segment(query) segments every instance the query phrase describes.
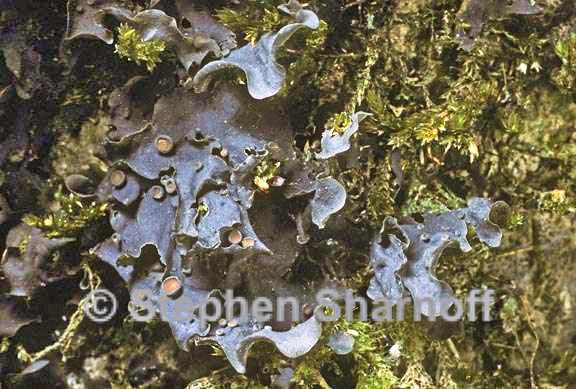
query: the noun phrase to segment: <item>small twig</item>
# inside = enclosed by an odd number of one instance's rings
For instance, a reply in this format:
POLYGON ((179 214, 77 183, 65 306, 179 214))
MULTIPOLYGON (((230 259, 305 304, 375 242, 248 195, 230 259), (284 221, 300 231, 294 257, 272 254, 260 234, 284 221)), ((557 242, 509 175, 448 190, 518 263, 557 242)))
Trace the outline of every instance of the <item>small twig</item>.
POLYGON ((452 353, 457 360, 460 360, 461 358, 459 353, 455 345, 452 340, 453 339, 448 339, 447 342, 449 348, 452 353))
POLYGON ((511 256, 524 253, 533 251, 534 247, 531 245, 529 246, 511 250, 498 254, 497 257, 500 258, 511 256))
POLYGON ((531 386, 533 389, 538 387, 536 383, 534 369, 535 359, 540 347, 540 339, 538 335, 528 308, 529 304, 524 295, 521 298, 522 303, 522 307, 526 316, 528 325, 536 341, 535 347, 531 355, 529 363, 530 376, 531 386))
POLYGON ((488 346, 491 346, 500 348, 504 348, 512 350, 516 350, 518 348, 516 347, 504 344, 498 343, 492 343, 488 344, 487 342, 484 343, 488 346))

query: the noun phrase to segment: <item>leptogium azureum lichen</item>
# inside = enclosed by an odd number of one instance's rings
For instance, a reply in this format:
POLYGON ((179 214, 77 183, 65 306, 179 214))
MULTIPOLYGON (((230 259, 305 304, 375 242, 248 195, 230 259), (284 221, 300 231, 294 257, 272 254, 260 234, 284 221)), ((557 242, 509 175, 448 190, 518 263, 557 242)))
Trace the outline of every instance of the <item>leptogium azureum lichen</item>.
POLYGON ((8 0, 0 18, 0 104, 1 128, 0 222, 3 228, 2 245, 0 379, 12 387, 53 373, 57 351, 64 357, 67 382, 95 380, 105 386, 208 387, 266 386, 339 387, 450 386, 465 378, 475 383, 569 383, 569 352, 549 369, 542 368, 550 350, 570 341, 551 343, 540 328, 560 329, 559 319, 541 322, 542 295, 560 307, 570 307, 570 288, 555 293, 566 282, 538 257, 542 242, 559 241, 548 230, 556 228, 541 214, 568 216, 573 209, 570 121, 572 65, 569 7, 543 0, 483 3, 479 1, 403 2, 282 2, 273 0, 210 3, 185 0, 69 0, 65 7, 50 1, 35 7, 8 0), (461 295, 469 288, 500 288, 490 327, 481 324, 345 322, 319 323, 314 294, 326 285, 339 290, 350 288, 371 299, 392 298, 435 299, 461 295), (169 312, 183 299, 197 306, 229 289, 245 298, 294 296, 306 303, 293 321, 218 318, 208 323, 165 315, 168 322, 135 323, 125 311, 136 309, 127 297, 147 289, 154 312, 167 300, 169 312), (120 312, 108 324, 91 323, 83 312, 89 291, 104 286, 119 296, 120 312), (515 206, 510 221, 505 201, 515 206), (537 217, 520 210, 538 210, 537 217), (503 235, 499 225, 513 230, 503 235))

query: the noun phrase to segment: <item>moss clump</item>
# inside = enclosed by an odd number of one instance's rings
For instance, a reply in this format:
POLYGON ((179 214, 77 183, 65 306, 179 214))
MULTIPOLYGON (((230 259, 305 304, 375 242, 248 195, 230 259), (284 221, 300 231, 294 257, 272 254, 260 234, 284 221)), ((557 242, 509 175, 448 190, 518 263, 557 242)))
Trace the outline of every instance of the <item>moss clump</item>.
POLYGON ((118 29, 118 42, 115 47, 116 49, 116 53, 121 57, 140 65, 144 64, 149 72, 153 72, 158 63, 162 62, 162 54, 166 47, 166 43, 160 40, 156 40, 147 42, 143 41, 138 32, 131 27, 122 23, 118 29))
POLYGON ((574 204, 568 198, 565 190, 556 189, 551 191, 541 192, 539 196, 538 202, 538 206, 541 210, 546 211, 561 213, 572 213, 575 211, 574 204))
POLYGON ((392 369, 396 363, 393 357, 382 351, 386 349, 386 330, 384 326, 375 323, 359 322, 353 322, 351 323, 344 323, 346 328, 345 332, 353 336, 355 340, 355 346, 352 354, 355 361, 355 376, 358 380, 356 388, 370 389, 383 388, 389 388, 398 381, 392 369))
POLYGON ((108 208, 107 204, 98 204, 94 201, 87 204, 80 199, 77 195, 71 194, 64 194, 61 188, 54 194, 54 211, 52 211, 40 216, 29 214, 24 216, 23 221, 29 225, 43 230, 46 236, 50 238, 57 237, 72 237, 81 232, 84 227, 93 222, 105 216, 108 208))
POLYGON ((562 90, 567 93, 573 93, 576 89, 576 33, 571 33, 567 38, 558 40, 554 47, 555 54, 562 60, 562 67, 553 75, 553 79, 560 88, 562 90))
POLYGON ((107 169, 105 164, 96 155, 98 150, 98 146, 104 139, 109 128, 109 123, 107 119, 99 115, 90 118, 80 126, 80 130, 78 134, 67 132, 66 124, 59 122, 55 124, 56 131, 63 133, 60 136, 60 142, 51 150, 52 162, 52 168, 57 176, 62 177, 80 173, 89 176, 97 176, 104 175, 107 169))
POLYGON ((261 191, 267 191, 270 187, 270 185, 277 174, 278 170, 280 166, 280 162, 268 160, 263 160, 256 166, 254 179, 253 180, 254 185, 261 191))
POLYGON ((422 365, 426 354, 426 350, 430 343, 423 331, 423 327, 411 322, 378 322, 348 321, 342 319, 333 323, 324 323, 322 339, 312 352, 306 355, 298 364, 291 382, 298 388, 322 387, 320 388, 347 387, 361 389, 392 388, 406 382, 418 382, 430 380, 422 365), (330 336, 339 333, 346 333, 354 338, 354 344, 353 351, 344 358, 335 354, 327 344, 330 336), (407 362, 415 369, 402 372, 402 362, 407 362), (345 359, 347 365, 342 365, 345 359), (340 380, 340 385, 334 382, 340 380))
POLYGON ((261 36, 268 32, 276 30, 286 23, 290 18, 284 15, 277 10, 275 2, 267 0, 259 0, 246 5, 242 10, 226 9, 221 9, 217 11, 216 16, 220 21, 237 34, 241 34, 245 40, 253 44, 257 42, 261 36))
POLYGON ((328 120, 325 126, 326 128, 331 130, 333 134, 343 134, 347 127, 351 124, 352 120, 351 121, 350 115, 345 112, 341 112, 334 115, 328 120))
POLYGON ((466 206, 466 202, 444 187, 440 186, 434 188, 435 190, 431 192, 429 186, 420 185, 411 190, 405 205, 406 213, 411 214, 431 212, 429 213, 439 213, 466 206))
POLYGON ((7 352, 10 346, 10 339, 7 337, 3 337, 0 343, 0 353, 4 353, 7 352))
POLYGON ((198 207, 198 217, 200 218, 205 216, 209 211, 209 209, 206 203, 202 202, 201 202, 198 207))
POLYGON ((24 236, 20 242, 18 246, 18 249, 21 255, 25 255, 25 253, 26 253, 31 239, 31 235, 27 234, 29 235, 24 236))

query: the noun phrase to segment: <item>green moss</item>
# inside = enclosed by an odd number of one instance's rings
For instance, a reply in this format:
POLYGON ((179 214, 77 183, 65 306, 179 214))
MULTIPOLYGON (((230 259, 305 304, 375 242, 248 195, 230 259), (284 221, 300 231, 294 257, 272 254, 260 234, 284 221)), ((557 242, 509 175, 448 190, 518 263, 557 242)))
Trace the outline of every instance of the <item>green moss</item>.
POLYGON ((116 49, 116 53, 121 57, 140 65, 144 64, 149 72, 153 72, 158 63, 162 62, 162 55, 166 47, 165 41, 157 40, 144 42, 137 31, 131 27, 122 23, 118 29, 118 42, 115 47, 116 49))
POLYGON ((293 95, 293 90, 299 83, 317 72, 319 67, 318 56, 322 51, 324 47, 328 33, 328 25, 325 21, 321 20, 318 28, 314 30, 303 29, 296 33, 292 43, 297 49, 292 51, 282 50, 279 54, 280 58, 288 57, 290 63, 286 82, 287 88, 280 92, 281 95, 293 95))
POLYGON ((246 3, 240 10, 227 9, 225 8, 217 10, 216 16, 220 21, 238 35, 251 44, 255 44, 263 34, 276 30, 288 22, 290 18, 282 13, 275 7, 282 2, 270 0, 259 0, 246 3))
POLYGON ((26 365, 32 362, 32 357, 28 352, 24 346, 20 344, 19 343, 16 347, 16 355, 19 361, 26 365))
POLYGON ((209 209, 206 203, 202 202, 201 202, 198 207, 198 218, 202 218, 203 217, 209 212, 209 209))
POLYGON ((419 186, 414 186, 408 195, 408 199, 404 207, 404 212, 407 214, 412 214, 429 212, 432 213, 438 213, 462 207, 466 205, 466 202, 450 191, 443 187, 434 187, 434 190, 430 190, 430 186, 421 185, 419 186))
POLYGON ((386 352, 388 340, 386 327, 378 323, 356 322, 345 324, 346 329, 340 328, 337 330, 353 335, 355 340, 354 349, 352 354, 355 364, 355 376, 358 381, 355 388, 364 389, 391 388, 398 380, 393 371, 396 361, 386 352))
POLYGON ((195 380, 187 385, 186 389, 242 389, 246 388, 263 389, 268 387, 260 384, 253 380, 252 380, 245 376, 239 375, 233 376, 224 374, 221 372, 214 372, 209 377, 205 377, 195 380))
POLYGON ((516 210, 513 210, 510 215, 507 226, 506 227, 507 230, 512 230, 517 229, 524 225, 526 221, 526 216, 520 212, 516 210))
POLYGON ((330 129, 333 133, 338 134, 342 134, 345 130, 352 122, 351 118, 349 114, 345 112, 341 112, 334 115, 329 119, 325 125, 326 129, 330 129))
POLYGON ((4 353, 7 352, 10 346, 10 338, 6 337, 2 337, 2 339, 0 343, 0 353, 4 353))
POLYGON ((256 188, 260 189, 262 191, 267 191, 272 183, 273 179, 277 176, 278 170, 280 166, 280 162, 267 159, 263 160, 255 167, 253 182, 256 188))
POLYGON ((23 237, 18 246, 18 249, 21 255, 25 255, 26 252, 28 248, 28 244, 30 243, 31 235, 27 235, 23 237))
POLYGON ((342 377, 344 373, 337 356, 327 345, 328 339, 332 334, 345 333, 354 337, 354 349, 347 357, 351 363, 345 369, 351 369, 355 384, 354 388, 362 389, 392 388, 407 380, 429 380, 422 365, 427 350, 430 346, 430 341, 424 334, 422 326, 408 320, 401 322, 368 322, 356 321, 348 322, 343 318, 336 322, 328 322, 323 324, 323 335, 317 346, 298 362, 292 382, 299 388, 308 388, 312 387, 331 388, 322 372, 331 371, 334 375, 342 377), (417 370, 401 373, 401 365, 407 362, 417 370), (393 347, 396 351, 390 351, 393 347))
POLYGON ((538 205, 539 208, 544 211, 550 211, 560 213, 574 213, 576 210, 576 205, 573 200, 567 198, 567 194, 565 190, 555 190, 543 192, 539 194, 538 205))
POLYGON ((373 175, 372 179, 367 182, 366 197, 367 199, 366 206, 371 220, 378 221, 382 221, 385 216, 393 214, 394 210, 394 190, 391 186, 392 174, 391 176, 390 169, 383 163, 382 166, 377 167, 373 175))
POLYGON ((557 85, 566 93, 572 93, 576 91, 576 33, 571 33, 566 37, 558 40, 554 47, 555 54, 562 60, 562 67, 554 73, 553 78, 557 85))
POLYGON ((102 115, 90 119, 74 128, 80 127, 80 131, 77 135, 73 135, 66 131, 67 127, 71 125, 74 126, 77 124, 57 122, 56 127, 57 131, 62 133, 59 138, 58 144, 53 148, 51 153, 53 170, 57 176, 64 177, 74 174, 83 174, 89 176, 103 176, 107 168, 104 162, 96 156, 98 150, 98 146, 104 139, 106 134, 109 129, 107 118, 102 115))
POLYGON ((76 195, 63 193, 61 186, 54 194, 53 204, 54 210, 46 213, 40 216, 36 215, 28 214, 23 217, 23 221, 28 225, 42 229, 47 237, 73 237, 80 233, 84 227, 102 218, 107 215, 108 205, 94 202, 85 202, 76 195))

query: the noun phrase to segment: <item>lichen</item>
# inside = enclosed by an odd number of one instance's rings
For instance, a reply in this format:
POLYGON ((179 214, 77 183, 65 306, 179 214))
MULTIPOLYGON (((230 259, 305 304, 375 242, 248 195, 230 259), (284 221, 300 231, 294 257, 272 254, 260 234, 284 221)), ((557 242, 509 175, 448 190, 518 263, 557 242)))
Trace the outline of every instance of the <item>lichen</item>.
MULTIPOLYGON (((438 387, 570 387, 576 380, 574 338, 574 223, 576 167, 574 28, 576 15, 569 1, 543 0, 482 1, 478 0, 310 1, 301 9, 318 15, 318 29, 300 28, 272 57, 280 67, 263 65, 260 70, 284 70, 276 87, 258 95, 261 105, 251 101, 243 72, 219 72, 201 95, 188 90, 198 70, 238 55, 238 50, 259 51, 270 35, 298 22, 296 1, 279 10, 280 0, 231 1, 87 0, 49 1, 7 0, 0 14, 0 222, 7 239, 0 280, 1 345, 0 380, 4 386, 61 387, 65 379, 71 386, 150 387, 286 387, 293 372, 292 386, 303 388, 438 387), (467 230, 469 254, 447 246, 433 273, 462 298, 472 287, 496 290, 491 323, 464 322, 456 329, 439 323, 327 323, 315 347, 300 358, 289 359, 270 344, 255 343, 248 354, 238 353, 230 336, 219 346, 213 333, 200 336, 211 345, 182 344, 195 329, 191 323, 133 323, 125 311, 127 296, 137 283, 159 293, 158 283, 174 269, 183 271, 186 292, 203 299, 206 291, 227 287, 256 296, 296 285, 310 294, 324 278, 364 294, 375 274, 369 259, 370 241, 386 218, 396 218, 399 225, 425 225, 422 214, 442 214, 466 207, 466 200, 475 197, 503 200, 513 206, 511 218, 498 223, 505 231, 500 248, 490 249, 467 230), (96 325, 80 315, 87 282, 77 271, 83 263, 102 278, 102 285, 120 297, 120 310, 110 323, 96 325), (321 160, 323 132, 339 140, 356 112, 372 113, 333 159, 321 160), (138 32, 131 41, 133 58, 120 59, 112 47, 118 26, 138 32), (340 334, 355 338, 352 353, 337 356, 329 347, 329 337, 340 334), (156 65, 152 73, 134 66, 138 45, 161 43, 165 50, 146 54, 140 66, 156 65), (172 150, 158 156, 153 142, 159 134, 172 137, 172 150), (167 242, 186 252, 180 267, 167 242), (107 223, 99 206, 108 204, 112 223, 107 223), (244 356, 246 375, 238 375, 226 355, 241 369, 244 356), (100 259, 85 252, 98 244, 100 259), (42 229, 21 224, 23 218, 42 229), (291 155, 271 155, 288 150, 291 155)), ((391 238, 378 244, 389 253, 404 254, 404 250, 392 251, 391 238)), ((410 269, 401 268, 400 278, 409 276, 410 269)))

